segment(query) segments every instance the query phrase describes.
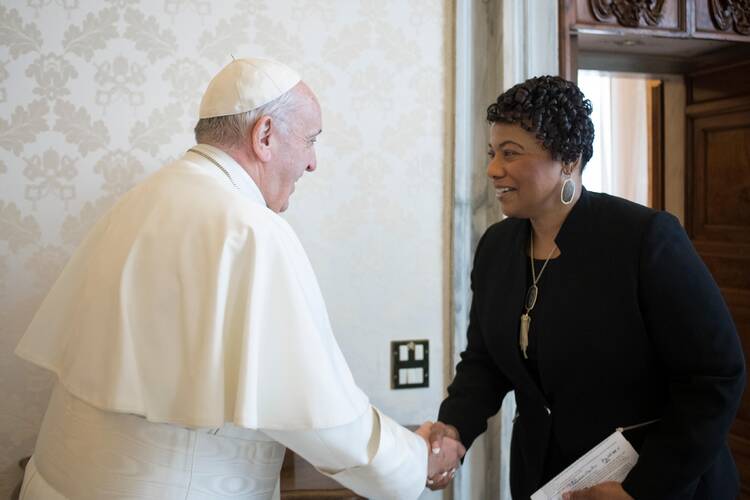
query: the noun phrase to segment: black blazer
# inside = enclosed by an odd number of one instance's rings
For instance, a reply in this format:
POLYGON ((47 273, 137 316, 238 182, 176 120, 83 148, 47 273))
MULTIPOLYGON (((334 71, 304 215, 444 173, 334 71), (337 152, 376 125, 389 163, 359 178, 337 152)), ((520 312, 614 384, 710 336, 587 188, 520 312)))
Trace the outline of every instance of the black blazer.
MULTIPOLYGON (((478 243, 472 274, 473 295, 467 345, 439 413, 439 420, 456 426, 467 449, 486 428, 486 420, 497 412, 507 391, 515 390, 518 413, 512 434, 511 457, 511 489, 514 499, 528 498, 541 485, 551 433, 567 466, 618 428, 660 418, 659 422, 625 434, 639 453, 639 460, 622 485, 635 499, 735 499, 739 480, 726 440, 745 385, 745 364, 736 329, 719 289, 675 217, 615 197, 583 191, 555 239, 562 255, 553 263, 566 292, 545 299, 544 319, 532 315, 532 335, 536 335, 541 388, 534 382, 522 360, 518 344, 519 321, 527 285, 527 249, 530 227, 528 220, 509 218, 490 227, 478 243)), ((540 295, 545 294, 544 277, 540 283, 540 295)))

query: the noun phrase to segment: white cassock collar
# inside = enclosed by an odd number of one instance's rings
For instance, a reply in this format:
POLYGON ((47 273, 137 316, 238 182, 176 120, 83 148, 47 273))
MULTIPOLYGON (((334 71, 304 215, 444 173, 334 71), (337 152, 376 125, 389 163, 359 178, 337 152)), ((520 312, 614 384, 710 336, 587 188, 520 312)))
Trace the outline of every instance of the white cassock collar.
POLYGON ((267 206, 266 202, 259 188, 247 172, 228 154, 219 148, 206 144, 197 144, 188 150, 189 153, 203 160, 201 163, 206 163, 210 162, 210 167, 221 170, 231 183, 244 195, 265 206, 267 206))

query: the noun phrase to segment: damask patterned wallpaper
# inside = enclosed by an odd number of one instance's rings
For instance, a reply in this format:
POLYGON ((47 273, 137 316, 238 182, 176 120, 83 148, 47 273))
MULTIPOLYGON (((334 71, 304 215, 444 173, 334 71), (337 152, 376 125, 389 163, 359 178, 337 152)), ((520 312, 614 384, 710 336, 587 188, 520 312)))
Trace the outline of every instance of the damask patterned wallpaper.
POLYGON ((40 302, 87 229, 124 191, 193 144, 192 132, 200 96, 211 76, 234 56, 254 55, 275 58, 296 68, 319 95, 324 113, 317 171, 302 179, 286 216, 298 232, 318 274, 338 339, 357 379, 376 404, 405 424, 434 418, 443 390, 443 338, 446 330, 444 284, 448 259, 448 203, 452 133, 452 1, 446 0, 5 0, 0 5, 0 498, 5 498, 20 477, 15 462, 31 452, 53 380, 48 373, 14 357, 12 351, 40 302), (432 350, 431 388, 396 392, 389 390, 388 341, 399 338, 430 338, 432 350))

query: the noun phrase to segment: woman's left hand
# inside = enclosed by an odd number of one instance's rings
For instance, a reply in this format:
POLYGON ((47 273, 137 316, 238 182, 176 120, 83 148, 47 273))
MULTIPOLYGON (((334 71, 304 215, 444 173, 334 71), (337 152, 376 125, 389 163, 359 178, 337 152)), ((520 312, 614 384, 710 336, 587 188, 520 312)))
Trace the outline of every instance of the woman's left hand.
POLYGON ((602 483, 592 487, 581 490, 570 492, 563 493, 563 500, 634 500, 622 487, 618 482, 611 481, 602 483))

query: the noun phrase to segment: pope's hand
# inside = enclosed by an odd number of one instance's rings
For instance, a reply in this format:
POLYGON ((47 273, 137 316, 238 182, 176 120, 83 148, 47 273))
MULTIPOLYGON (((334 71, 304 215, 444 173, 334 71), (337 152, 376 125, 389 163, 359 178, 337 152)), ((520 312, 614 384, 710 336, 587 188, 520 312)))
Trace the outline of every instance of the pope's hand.
POLYGON ((466 451, 460 441, 459 433, 455 427, 439 422, 423 424, 419 431, 427 430, 427 438, 431 452, 430 456, 431 462, 436 462, 435 466, 430 467, 427 484, 431 490, 439 490, 445 488, 450 482, 455 474, 466 451), (441 459, 446 463, 440 462, 441 459))
POLYGON ((581 490, 570 492, 563 493, 563 500, 634 500, 622 487, 618 482, 608 481, 592 487, 581 490))

